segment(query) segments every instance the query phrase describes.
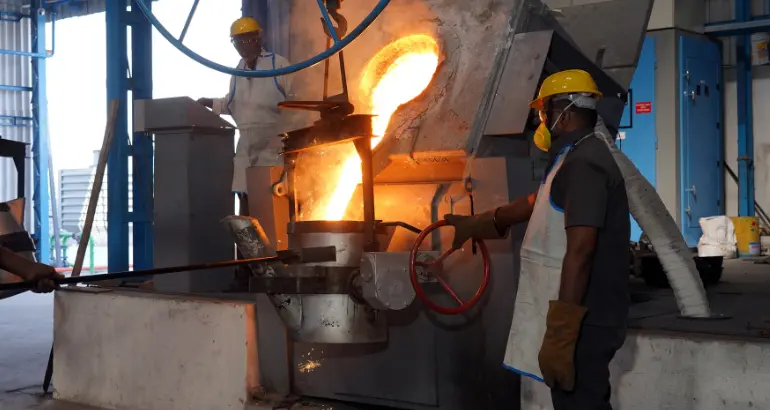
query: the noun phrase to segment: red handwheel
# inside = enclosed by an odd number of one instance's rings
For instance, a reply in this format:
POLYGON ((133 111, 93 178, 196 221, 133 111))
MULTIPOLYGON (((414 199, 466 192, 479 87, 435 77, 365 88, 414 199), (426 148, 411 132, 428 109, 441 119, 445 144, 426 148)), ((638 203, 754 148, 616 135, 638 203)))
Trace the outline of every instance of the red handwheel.
POLYGON ((489 283, 490 277, 490 259, 487 247, 482 240, 477 240, 477 245, 483 260, 483 276, 480 284, 474 295, 467 301, 463 301, 451 287, 443 276, 443 263, 446 258, 453 253, 457 249, 450 249, 442 254, 439 258, 432 262, 426 263, 417 260, 418 250, 426 237, 433 231, 439 228, 451 225, 445 219, 432 224, 427 227, 419 234, 414 243, 411 250, 409 262, 409 266, 410 278, 417 297, 430 309, 442 314, 453 315, 459 314, 465 312, 474 306, 482 297, 489 283), (424 292, 419 282, 417 270, 417 266, 425 267, 425 269, 457 303, 460 307, 449 307, 441 306, 433 302, 424 292))

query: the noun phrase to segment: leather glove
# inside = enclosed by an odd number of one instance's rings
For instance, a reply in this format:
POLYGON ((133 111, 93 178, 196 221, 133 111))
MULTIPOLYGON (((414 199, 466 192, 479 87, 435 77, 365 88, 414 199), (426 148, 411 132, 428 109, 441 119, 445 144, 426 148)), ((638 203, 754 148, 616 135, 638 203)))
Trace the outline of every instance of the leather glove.
POLYGON ((471 239, 502 239, 505 235, 500 233, 496 226, 494 217, 496 209, 482 214, 467 216, 447 214, 443 217, 455 228, 455 234, 452 245, 454 249, 460 249, 464 243, 471 239))
POLYGON ((538 357, 539 364, 545 383, 551 388, 559 388, 566 391, 573 391, 575 382, 574 354, 583 319, 587 311, 585 307, 557 301, 550 301, 546 322, 547 326, 542 345, 538 357))

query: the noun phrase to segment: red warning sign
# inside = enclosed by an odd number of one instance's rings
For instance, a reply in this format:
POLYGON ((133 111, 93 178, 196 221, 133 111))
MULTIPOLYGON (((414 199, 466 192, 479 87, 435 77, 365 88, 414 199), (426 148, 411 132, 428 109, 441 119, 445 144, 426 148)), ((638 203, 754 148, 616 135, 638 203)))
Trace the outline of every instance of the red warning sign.
POLYGON ((650 102, 637 102, 635 105, 635 110, 637 114, 644 114, 651 113, 652 109, 652 103, 650 102))

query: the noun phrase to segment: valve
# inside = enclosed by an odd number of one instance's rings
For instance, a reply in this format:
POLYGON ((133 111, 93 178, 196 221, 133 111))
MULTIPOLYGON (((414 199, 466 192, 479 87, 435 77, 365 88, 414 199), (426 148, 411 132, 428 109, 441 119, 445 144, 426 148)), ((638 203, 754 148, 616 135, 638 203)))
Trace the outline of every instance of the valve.
POLYGON ((465 301, 455 292, 443 276, 443 263, 447 257, 457 250, 452 248, 445 252, 438 258, 431 262, 418 261, 417 257, 420 246, 426 237, 435 230, 450 225, 445 219, 427 226, 417 237, 412 247, 409 260, 409 267, 410 279, 416 295, 428 308, 441 314, 454 315, 464 313, 474 306, 482 297, 488 286, 490 278, 490 258, 488 250, 484 242, 479 239, 476 243, 483 260, 483 274, 481 282, 475 293, 469 300, 465 301), (417 266, 423 267, 457 303, 459 307, 448 307, 439 305, 432 301, 424 292, 420 283, 417 266))

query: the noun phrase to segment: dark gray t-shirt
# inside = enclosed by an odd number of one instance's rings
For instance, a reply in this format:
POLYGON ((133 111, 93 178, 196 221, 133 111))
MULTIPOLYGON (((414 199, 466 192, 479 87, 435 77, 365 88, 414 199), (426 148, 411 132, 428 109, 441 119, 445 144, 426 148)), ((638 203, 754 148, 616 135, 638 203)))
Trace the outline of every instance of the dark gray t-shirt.
POLYGON ((587 226, 598 228, 598 241, 586 294, 583 301, 588 310, 584 324, 606 326, 622 326, 626 324, 630 304, 629 287, 629 256, 628 252, 630 232, 629 207, 623 177, 606 144, 594 135, 584 138, 591 130, 581 130, 559 137, 549 151, 551 165, 560 150, 566 146, 573 145, 552 183, 551 200, 553 205, 564 212, 565 229, 574 226, 587 226))

